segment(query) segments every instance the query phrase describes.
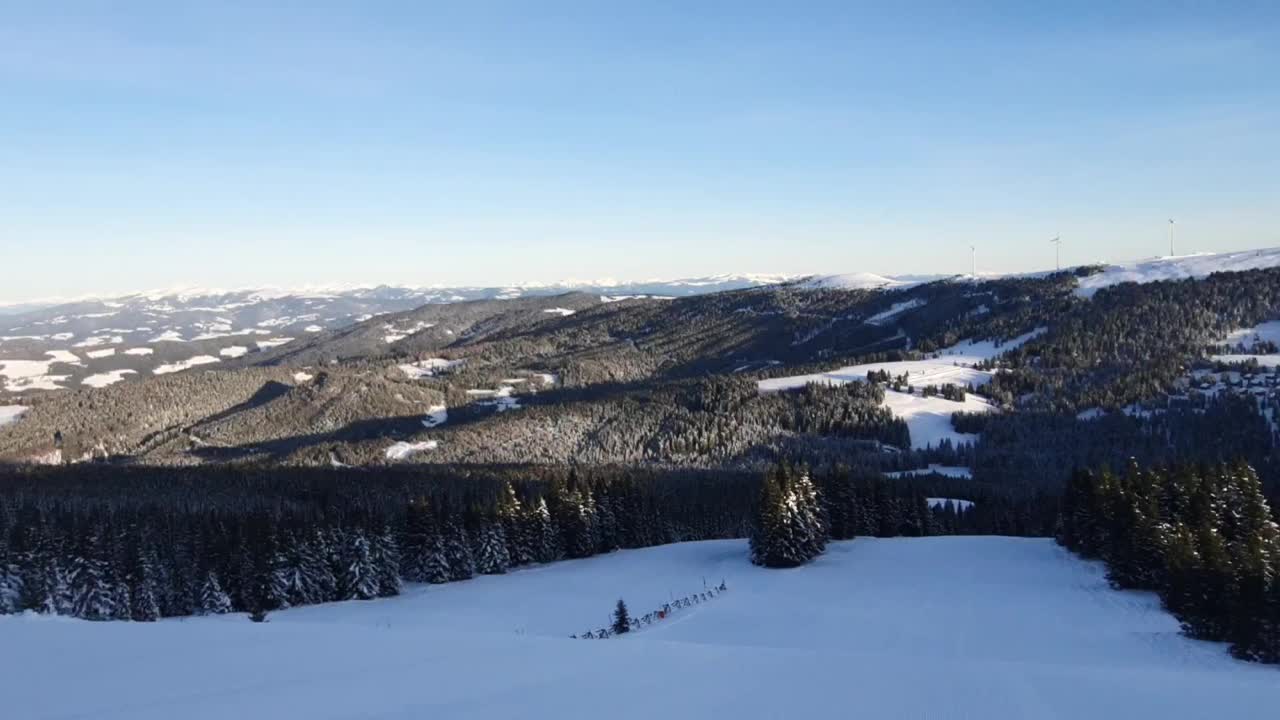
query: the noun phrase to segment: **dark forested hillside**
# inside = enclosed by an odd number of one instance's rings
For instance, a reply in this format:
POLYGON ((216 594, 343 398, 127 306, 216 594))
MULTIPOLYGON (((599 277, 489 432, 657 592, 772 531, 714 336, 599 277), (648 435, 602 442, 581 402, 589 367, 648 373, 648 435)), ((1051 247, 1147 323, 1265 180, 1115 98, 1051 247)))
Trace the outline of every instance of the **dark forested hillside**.
POLYGON ((1077 464, 1115 466, 1131 456, 1151 462, 1249 460, 1274 492, 1276 387, 1252 369, 1207 359, 1229 331, 1280 317, 1280 269, 1217 274, 1201 280, 1117 284, 1081 297, 1076 286, 1099 268, 978 282, 945 280, 891 290, 842 290, 795 283, 673 299, 645 297, 617 300, 581 294, 438 304, 375 318, 231 361, 99 389, 32 395, 19 421, 0 427, 0 460, 185 465, 217 463, 310 465, 459 464, 520 463, 759 469, 775 462, 839 463, 863 470, 896 471, 932 464, 966 467, 985 482, 1056 487, 1077 464), (841 368, 928 360, 946 348, 987 339, 996 352, 972 367, 990 382, 965 385, 867 371, 876 382, 760 395, 756 382, 841 368), (938 399, 958 436, 924 445, 886 400, 886 393, 938 399), (994 413, 960 413, 966 397, 980 397, 994 413))

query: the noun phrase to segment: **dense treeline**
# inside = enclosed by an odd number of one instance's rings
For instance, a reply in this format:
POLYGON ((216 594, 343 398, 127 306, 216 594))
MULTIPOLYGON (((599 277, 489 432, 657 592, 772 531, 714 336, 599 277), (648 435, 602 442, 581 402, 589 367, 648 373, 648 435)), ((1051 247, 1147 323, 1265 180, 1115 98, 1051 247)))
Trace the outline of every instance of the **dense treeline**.
POLYGON ((1242 659, 1280 663, 1280 530, 1272 517, 1256 473, 1245 463, 1206 466, 1180 465, 1143 470, 1135 462, 1124 473, 1078 471, 1073 476, 1063 497, 1059 542, 1085 557, 1100 558, 1107 563, 1108 575, 1114 586, 1158 591, 1165 607, 1179 619, 1186 634, 1199 639, 1229 642, 1232 654, 1242 659))
MULTIPOLYGON (((395 595, 403 582, 447 582, 535 563, 679 541, 747 536, 761 483, 758 473, 651 471, 621 468, 441 467, 404 472, 248 467, 152 468, 85 465, 65 468, 0 468, 0 612, 34 611, 97 619, 153 620, 160 617, 237 611, 262 612, 296 605, 395 595)), ((831 470, 814 474, 822 499, 823 523, 832 536, 962 533, 1044 534, 1055 507, 1043 498, 974 494, 977 504, 963 511, 951 503, 931 510, 923 498, 942 490, 924 481, 894 481, 831 470)))
MULTIPOLYGON (((859 537, 931 536, 962 533, 1037 536, 1049 535, 1054 525, 1058 508, 1055 495, 1011 497, 1007 495, 988 495, 969 505, 949 497, 936 497, 932 504, 919 483, 885 480, 876 475, 857 473, 839 465, 815 472, 785 462, 765 473, 751 523, 749 542, 752 562, 769 567, 795 567, 823 553, 827 540, 844 540, 859 537)), ((934 493, 961 486, 943 479, 942 485, 931 485, 934 493)), ((972 494, 972 482, 966 494, 972 494)))
POLYGON ((1122 470, 1131 457, 1143 465, 1201 463, 1219 463, 1237 459, 1245 460, 1262 476, 1267 493, 1274 498, 1280 491, 1280 458, 1276 452, 1275 433, 1253 398, 1227 395, 1166 401, 1159 409, 1103 413, 1078 417, 1065 413, 1028 411, 1014 413, 954 414, 952 424, 960 432, 982 433, 971 453, 974 478, 990 482, 1031 485, 1054 489, 1064 487, 1074 466, 1122 470))

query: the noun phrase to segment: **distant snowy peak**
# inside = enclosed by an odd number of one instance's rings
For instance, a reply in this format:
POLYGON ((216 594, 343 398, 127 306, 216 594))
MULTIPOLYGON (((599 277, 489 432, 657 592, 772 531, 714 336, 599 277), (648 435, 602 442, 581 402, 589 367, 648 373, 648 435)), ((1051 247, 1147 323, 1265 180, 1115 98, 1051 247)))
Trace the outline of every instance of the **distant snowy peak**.
POLYGON ((921 280, 902 280, 866 272, 813 276, 800 283, 804 287, 817 289, 821 288, 855 290, 894 289, 902 289, 920 284, 921 280))
POLYGON ((1152 258, 1128 263, 1104 266, 1104 271, 1081 279, 1076 294, 1082 297, 1090 297, 1100 289, 1128 282, 1142 283, 1203 278, 1217 272, 1236 272, 1280 266, 1280 248, 1263 249, 1222 253, 1203 253, 1190 255, 1152 258))
POLYGON ((68 299, 55 299, 19 304, 1 305, 10 314, 62 305, 101 304, 116 308, 132 305, 170 303, 174 308, 216 300, 215 304, 236 303, 257 303, 295 299, 332 299, 341 298, 371 300, 420 298, 423 302, 451 302, 482 299, 506 299, 534 295, 550 295, 577 291, 597 294, 643 296, 686 296, 777 284, 796 280, 805 276, 780 274, 721 274, 701 277, 623 281, 611 279, 589 280, 570 280, 546 283, 534 282, 486 286, 472 285, 443 286, 377 285, 369 284, 315 285, 289 288, 271 286, 228 289, 201 287, 176 287, 116 295, 97 295, 68 299))

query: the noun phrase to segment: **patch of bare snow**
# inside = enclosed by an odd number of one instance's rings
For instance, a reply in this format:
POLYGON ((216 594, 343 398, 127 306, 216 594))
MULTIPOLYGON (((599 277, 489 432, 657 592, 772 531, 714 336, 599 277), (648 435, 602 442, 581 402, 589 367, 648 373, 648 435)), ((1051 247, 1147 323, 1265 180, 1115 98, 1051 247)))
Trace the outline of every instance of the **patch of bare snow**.
POLYGON ((212 364, 220 362, 218 358, 207 355, 200 355, 178 362, 160 365, 153 369, 152 372, 157 375, 177 372, 201 365, 212 364))
POLYGON ((431 358, 411 363, 396 365, 409 379, 420 379, 433 376, 447 372, 463 364, 464 360, 449 360, 441 358, 431 358))
POLYGON ((0 426, 15 422, 19 419, 19 417, 29 410, 28 407, 20 405, 0 405, 0 426))
POLYGON ((403 460, 417 453, 433 450, 438 447, 438 441, 434 440, 426 440, 428 441, 413 442, 397 441, 385 450, 385 457, 389 460, 403 460))
POLYGON ((121 369, 90 375, 82 380, 81 384, 96 388, 101 388, 122 381, 125 375, 136 373, 131 369, 121 369))
POLYGON ((274 338, 272 339, 257 341, 256 345, 261 349, 269 349, 283 345, 293 341, 293 338, 274 338))

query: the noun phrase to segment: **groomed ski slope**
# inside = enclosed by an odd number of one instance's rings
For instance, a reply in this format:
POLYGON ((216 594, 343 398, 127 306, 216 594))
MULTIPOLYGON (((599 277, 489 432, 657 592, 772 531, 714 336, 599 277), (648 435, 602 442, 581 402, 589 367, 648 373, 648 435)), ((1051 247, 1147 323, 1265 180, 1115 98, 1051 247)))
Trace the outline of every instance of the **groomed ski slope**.
POLYGON ((1280 670, 1233 661, 1221 645, 1185 640, 1152 595, 1109 590, 1099 565, 1077 560, 1048 540, 956 537, 839 542, 812 565, 793 570, 763 570, 747 564, 744 541, 713 541, 622 552, 441 586, 412 586, 400 598, 312 607, 274 613, 267 624, 252 624, 242 615, 165 621, 153 624, 99 623, 32 616, 0 618, 0 696, 5 717, 155 720, 214 718, 383 718, 716 718, 851 717, 888 718, 1267 718, 1280 703, 1280 670), (608 640, 572 640, 566 635, 602 625, 619 595, 639 614, 700 588, 726 580, 730 592, 630 636, 608 640))

